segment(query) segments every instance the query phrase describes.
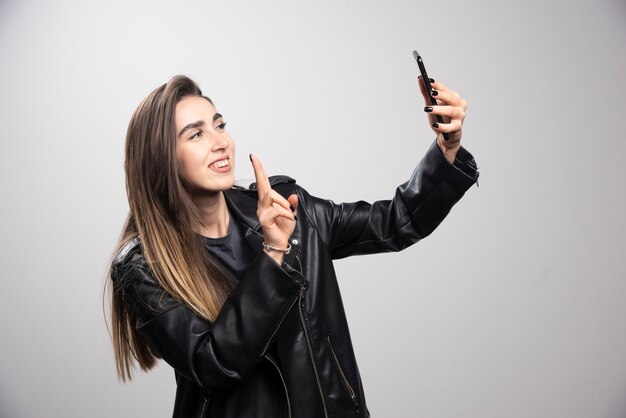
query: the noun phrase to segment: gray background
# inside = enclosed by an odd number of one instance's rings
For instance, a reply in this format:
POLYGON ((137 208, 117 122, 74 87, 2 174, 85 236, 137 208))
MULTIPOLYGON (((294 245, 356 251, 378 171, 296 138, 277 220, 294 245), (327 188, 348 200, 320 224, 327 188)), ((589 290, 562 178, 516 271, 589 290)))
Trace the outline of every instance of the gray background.
POLYGON ((5 417, 169 417, 173 403, 174 378, 167 364, 123 386, 116 381, 111 346, 101 311, 106 269, 127 212, 123 172, 123 138, 132 111, 148 92, 179 72, 195 78, 225 116, 237 145, 236 176, 253 177, 246 154, 256 152, 270 174, 289 174, 313 194, 339 201, 386 199, 405 181, 433 138, 422 111, 411 50, 420 50, 432 76, 459 91, 470 103, 462 142, 475 156, 481 169, 480 188, 472 188, 432 237, 402 252, 341 260, 336 265, 370 409, 374 417, 526 417, 626 418, 626 292, 624 250, 625 177, 626 7, 624 1, 454 1, 438 2, 392 1, 240 2, 5 1, 0 2, 0 70, 2 295, 0 306, 0 416, 5 417))

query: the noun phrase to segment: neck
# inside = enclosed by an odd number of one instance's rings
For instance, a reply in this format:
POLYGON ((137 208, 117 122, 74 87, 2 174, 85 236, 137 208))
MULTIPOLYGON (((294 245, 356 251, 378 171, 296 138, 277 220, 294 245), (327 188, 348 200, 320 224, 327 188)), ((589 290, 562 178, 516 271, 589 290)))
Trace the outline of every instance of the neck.
POLYGON ((198 232, 202 235, 211 238, 220 238, 228 234, 230 216, 223 192, 219 191, 220 192, 195 196, 193 200, 199 210, 203 225, 201 225, 198 232))

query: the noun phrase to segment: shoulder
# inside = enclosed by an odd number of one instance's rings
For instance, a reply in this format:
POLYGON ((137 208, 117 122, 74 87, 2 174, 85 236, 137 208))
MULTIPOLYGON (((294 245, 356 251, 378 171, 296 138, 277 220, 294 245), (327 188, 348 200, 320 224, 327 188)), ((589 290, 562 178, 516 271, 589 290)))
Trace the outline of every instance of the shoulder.
POLYGON ((145 261, 141 247, 141 239, 137 236, 123 243, 115 255, 113 259, 111 267, 112 269, 112 279, 115 281, 121 277, 126 272, 133 268, 140 268, 145 265, 145 261))
MULTIPOLYGON (((296 180, 290 176, 284 175, 275 175, 273 176, 269 176, 268 178, 272 187, 278 186, 279 187, 284 187, 288 185, 296 185, 296 180)), ((243 191, 257 191, 256 182, 251 179, 239 179, 234 182, 233 189, 243 191)))
POLYGON ((114 265, 118 265, 123 263, 126 258, 130 255, 141 251, 140 246, 140 240, 139 235, 125 242, 120 248, 114 258, 113 263, 114 265))
MULTIPOLYGON (((287 175, 281 175, 274 175, 268 177, 272 188, 284 197, 288 197, 290 194, 295 193, 299 190, 304 190, 296 181, 295 179, 287 175)), ((251 179, 237 179, 234 184, 231 191, 238 192, 252 196, 256 199, 257 191, 257 183, 251 179)))
POLYGON ((155 278, 144 257, 140 238, 136 237, 121 245, 113 261, 111 271, 111 278, 116 293, 135 309, 141 307, 142 321, 147 321, 155 316, 180 305, 179 301, 172 299, 155 278))

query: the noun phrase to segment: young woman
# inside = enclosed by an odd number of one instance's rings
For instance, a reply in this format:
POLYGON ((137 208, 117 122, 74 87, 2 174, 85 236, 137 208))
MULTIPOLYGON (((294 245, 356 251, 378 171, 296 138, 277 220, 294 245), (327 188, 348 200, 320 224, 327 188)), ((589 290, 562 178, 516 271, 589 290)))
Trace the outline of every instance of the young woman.
MULTIPOLYGON (((268 176, 258 158, 249 155, 257 181, 246 188, 234 185, 235 146, 225 127, 224 118, 191 79, 178 75, 152 92, 138 107, 131 119, 127 133, 125 169, 130 213, 110 271, 112 291, 112 331, 118 377, 129 380, 134 363, 149 371, 161 357, 175 369, 177 387, 173 417, 369 417, 332 260, 358 254, 400 251, 431 233, 478 177, 474 159, 460 144, 466 102, 442 83, 433 82, 439 105, 425 107, 437 138, 405 184, 398 186, 391 200, 339 204, 312 196, 289 176, 268 176), (436 125, 434 115, 444 115, 447 123, 436 125), (442 132, 450 134, 445 142, 442 132)), ((428 96, 420 80, 421 95, 428 96)))

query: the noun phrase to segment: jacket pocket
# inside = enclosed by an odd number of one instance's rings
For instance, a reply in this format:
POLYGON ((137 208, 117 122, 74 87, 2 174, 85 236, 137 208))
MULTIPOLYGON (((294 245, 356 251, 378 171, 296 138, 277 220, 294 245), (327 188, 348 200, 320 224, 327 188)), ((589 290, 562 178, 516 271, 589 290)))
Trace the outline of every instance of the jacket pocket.
POLYGON ((352 401, 353 405, 353 414, 357 414, 360 412, 358 403, 356 393, 353 388, 350 384, 345 373, 343 368, 340 363, 332 342, 330 333, 326 338, 327 343, 333 358, 338 371, 340 375, 344 385, 352 401))

